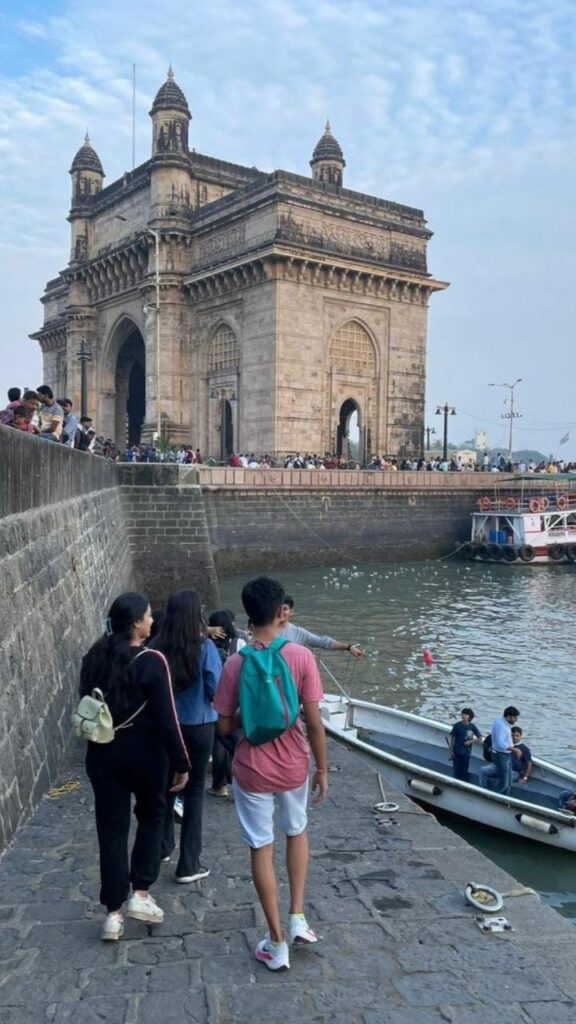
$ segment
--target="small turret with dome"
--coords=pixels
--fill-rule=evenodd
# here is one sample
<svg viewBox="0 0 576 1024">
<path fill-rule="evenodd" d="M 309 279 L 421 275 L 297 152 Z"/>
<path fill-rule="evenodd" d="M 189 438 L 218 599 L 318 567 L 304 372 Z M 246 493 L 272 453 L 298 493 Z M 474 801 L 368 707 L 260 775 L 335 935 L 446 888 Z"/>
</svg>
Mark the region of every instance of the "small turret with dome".
<svg viewBox="0 0 576 1024">
<path fill-rule="evenodd" d="M 315 180 L 339 186 L 343 185 L 343 170 L 346 165 L 341 146 L 332 133 L 330 122 L 327 120 L 324 132 L 314 149 L 310 164 Z"/>
<path fill-rule="evenodd" d="M 69 219 L 72 228 L 71 251 L 71 261 L 78 261 L 86 258 L 88 254 L 88 221 L 95 196 L 101 191 L 105 175 L 101 161 L 97 153 L 91 144 L 88 132 L 86 132 L 84 142 L 74 157 L 70 170 L 72 181 L 72 201 Z"/>
<path fill-rule="evenodd" d="M 188 155 L 188 131 L 191 114 L 185 95 L 174 79 L 174 73 L 170 65 L 167 78 L 157 93 L 150 111 L 153 127 L 152 157 L 175 154 Z"/>
</svg>

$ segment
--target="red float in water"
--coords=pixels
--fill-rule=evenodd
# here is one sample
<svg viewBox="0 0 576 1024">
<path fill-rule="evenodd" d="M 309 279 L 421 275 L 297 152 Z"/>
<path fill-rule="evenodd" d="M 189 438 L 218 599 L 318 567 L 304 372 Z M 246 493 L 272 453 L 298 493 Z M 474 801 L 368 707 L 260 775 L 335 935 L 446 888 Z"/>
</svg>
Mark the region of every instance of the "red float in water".
<svg viewBox="0 0 576 1024">
<path fill-rule="evenodd" d="M 423 654 L 423 658 L 425 665 L 429 667 L 434 664 L 434 659 L 432 655 L 428 649 L 424 649 Z"/>
</svg>

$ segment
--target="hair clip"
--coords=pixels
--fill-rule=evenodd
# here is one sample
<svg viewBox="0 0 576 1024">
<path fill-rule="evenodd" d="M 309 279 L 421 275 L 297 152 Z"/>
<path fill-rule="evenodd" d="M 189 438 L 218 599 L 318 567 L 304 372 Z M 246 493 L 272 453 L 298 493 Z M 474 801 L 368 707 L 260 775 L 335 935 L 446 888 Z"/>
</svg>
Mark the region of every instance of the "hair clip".
<svg viewBox="0 0 576 1024">
<path fill-rule="evenodd" d="M 110 616 L 104 620 L 104 629 L 107 636 L 112 636 L 114 633 Z"/>
</svg>

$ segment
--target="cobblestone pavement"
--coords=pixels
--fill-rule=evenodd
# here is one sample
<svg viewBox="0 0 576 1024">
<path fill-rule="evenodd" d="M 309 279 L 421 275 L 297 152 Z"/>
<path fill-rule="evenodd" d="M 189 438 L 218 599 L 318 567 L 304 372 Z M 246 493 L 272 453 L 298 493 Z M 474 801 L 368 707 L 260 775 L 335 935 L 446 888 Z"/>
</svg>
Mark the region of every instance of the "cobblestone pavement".
<svg viewBox="0 0 576 1024">
<path fill-rule="evenodd" d="M 462 889 L 471 878 L 509 892 L 519 884 L 405 798 L 394 794 L 401 807 L 389 823 L 379 822 L 371 809 L 380 798 L 374 767 L 343 748 L 333 746 L 330 799 L 310 812 L 311 864 L 307 911 L 321 939 L 317 947 L 293 952 L 290 971 L 276 976 L 254 961 L 250 951 L 263 934 L 262 919 L 250 879 L 248 855 L 240 841 L 232 804 L 207 797 L 204 859 L 213 870 L 203 885 L 184 887 L 173 883 L 174 864 L 165 865 L 154 893 L 167 916 L 150 938 L 142 923 L 128 920 L 124 940 L 108 945 L 98 939 L 103 910 L 97 905 L 98 877 L 90 790 L 79 762 L 63 777 L 79 780 L 81 787 L 46 799 L 0 862 L 0 1024 L 230 1024 L 241 1021 L 272 1024 L 296 1020 L 316 1024 L 558 1024 L 576 1021 L 576 929 L 530 894 L 506 900 L 505 912 L 516 931 L 500 936 L 485 936 L 475 927 L 474 911 L 463 904 Z M 278 846 L 283 908 L 287 911 L 287 891 Z"/>
</svg>

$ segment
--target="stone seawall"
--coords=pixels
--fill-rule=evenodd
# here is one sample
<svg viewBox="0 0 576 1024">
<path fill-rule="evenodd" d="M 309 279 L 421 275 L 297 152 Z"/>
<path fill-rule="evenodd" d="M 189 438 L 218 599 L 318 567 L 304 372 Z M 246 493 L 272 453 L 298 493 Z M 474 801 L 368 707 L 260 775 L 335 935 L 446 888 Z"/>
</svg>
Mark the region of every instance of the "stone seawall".
<svg viewBox="0 0 576 1024">
<path fill-rule="evenodd" d="M 70 714 L 76 698 L 81 657 L 102 629 L 103 611 L 117 594 L 132 585 L 131 559 L 120 492 L 115 483 L 114 469 L 101 460 L 0 427 L 0 570 L 1 574 L 0 605 L 1 622 L 0 657 L 3 673 L 0 695 L 0 850 L 57 777 L 63 753 L 70 739 Z"/>
<path fill-rule="evenodd" d="M 118 478 L 122 486 L 137 581 L 156 603 L 162 603 L 172 590 L 186 585 L 198 588 L 208 604 L 217 601 L 217 577 L 243 571 L 271 571 L 294 566 L 358 560 L 389 561 L 438 557 L 451 552 L 470 535 L 470 515 L 480 497 L 494 493 L 495 487 L 509 489 L 521 486 L 516 479 L 499 473 L 496 484 L 493 474 L 450 474 L 337 471 L 251 471 L 156 465 L 117 466 Z"/>
</svg>

